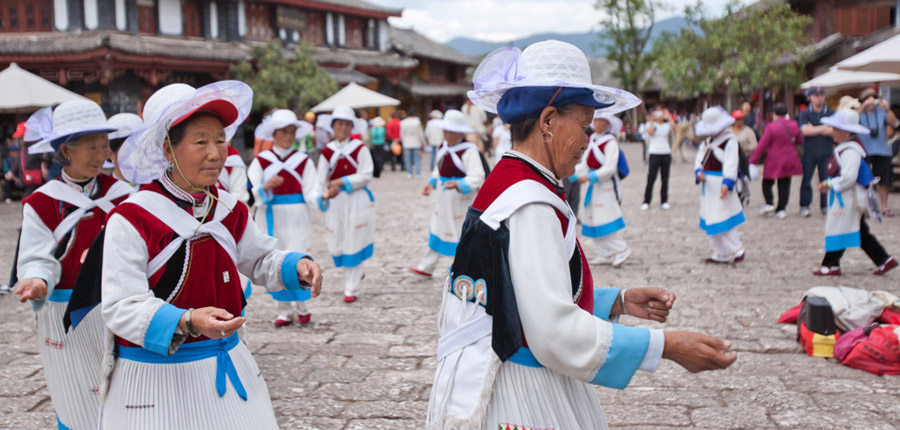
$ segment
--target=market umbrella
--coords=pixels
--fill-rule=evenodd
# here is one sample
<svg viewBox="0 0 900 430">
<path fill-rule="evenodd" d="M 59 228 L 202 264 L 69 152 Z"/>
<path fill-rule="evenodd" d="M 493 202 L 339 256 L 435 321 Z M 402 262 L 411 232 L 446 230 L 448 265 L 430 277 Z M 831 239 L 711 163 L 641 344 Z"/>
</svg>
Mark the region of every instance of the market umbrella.
<svg viewBox="0 0 900 430">
<path fill-rule="evenodd" d="M 900 85 L 900 74 L 871 72 L 864 72 L 843 70 L 833 67 L 827 72 L 818 76 L 811 80 L 801 84 L 801 88 L 806 89 L 814 87 L 821 87 L 827 90 L 827 92 L 833 92 L 846 89 L 851 89 L 864 87 L 874 84 L 890 86 Z"/>
<path fill-rule="evenodd" d="M 836 68 L 846 70 L 872 72 L 895 73 L 900 73 L 900 35 L 897 35 L 855 55 L 837 63 Z"/>
<path fill-rule="evenodd" d="M 16 63 L 11 63 L 9 67 L 0 73 L 0 113 L 30 113 L 40 108 L 53 105 L 72 100 L 87 99 L 82 96 L 20 68 Z"/>
<path fill-rule="evenodd" d="M 384 95 L 351 82 L 351 83 L 330 97 L 311 109 L 311 111 L 316 113 L 333 111 L 337 106 L 347 106 L 353 109 L 359 109 L 388 106 L 395 106 L 400 104 L 399 100 Z"/>
</svg>

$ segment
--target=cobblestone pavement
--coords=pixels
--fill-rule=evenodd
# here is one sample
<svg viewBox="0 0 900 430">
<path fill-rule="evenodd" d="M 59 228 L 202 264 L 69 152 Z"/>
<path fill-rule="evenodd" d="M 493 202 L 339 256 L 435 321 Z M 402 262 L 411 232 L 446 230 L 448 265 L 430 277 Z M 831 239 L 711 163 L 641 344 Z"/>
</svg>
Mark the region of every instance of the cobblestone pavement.
<svg viewBox="0 0 900 430">
<path fill-rule="evenodd" d="M 860 250 L 850 250 L 843 261 L 844 277 L 834 280 L 810 276 L 823 255 L 824 217 L 816 212 L 810 219 L 799 218 L 797 201 L 799 177 L 795 179 L 789 217 L 782 221 L 757 215 L 762 200 L 758 182 L 753 185 L 753 205 L 747 210 L 749 222 L 740 227 L 748 259 L 736 268 L 703 264 L 710 247 L 697 225 L 698 189 L 692 181 L 692 164 L 674 161 L 670 195 L 671 211 L 661 211 L 657 199 L 648 212 L 638 211 L 645 182 L 639 144 L 626 145 L 633 173 L 624 182 L 625 236 L 635 253 L 622 269 L 594 268 L 596 284 L 620 287 L 664 286 L 677 293 L 674 314 L 663 328 L 697 330 L 732 340 L 740 357 L 729 370 L 692 375 L 667 361 L 653 374 L 639 373 L 625 391 L 596 388 L 611 426 L 625 428 L 701 427 L 706 428 L 839 428 L 882 429 L 900 422 L 900 377 L 880 377 L 803 354 L 795 340 L 795 327 L 775 324 L 780 313 L 798 303 L 804 290 L 817 285 L 843 285 L 862 288 L 900 290 L 900 271 L 881 277 L 871 276 L 872 265 Z M 316 215 L 315 255 L 326 269 L 327 280 L 322 297 L 312 302 L 312 324 L 275 329 L 270 322 L 275 315 L 273 301 L 258 290 L 249 300 L 246 339 L 265 376 L 280 425 L 287 429 L 417 429 L 422 427 L 435 365 L 436 321 L 444 272 L 424 283 L 407 274 L 406 268 L 416 263 L 425 250 L 432 200 L 419 194 L 424 181 L 388 171 L 371 185 L 378 211 L 375 257 L 365 264 L 367 274 L 359 302 L 347 305 L 341 301 L 343 276 L 335 270 L 326 251 L 321 216 Z M 55 417 L 42 374 L 33 317 L 28 307 L 9 296 L 0 299 L 0 428 L 30 429 L 55 427 Z M 19 205 L 0 205 L 0 273 L 7 274 L 20 222 Z M 871 228 L 890 252 L 900 253 L 900 219 L 893 218 Z M 890 206 L 900 213 L 900 195 L 893 194 Z M 627 316 L 623 323 L 644 325 Z M 585 244 L 589 258 L 593 247 Z"/>
</svg>

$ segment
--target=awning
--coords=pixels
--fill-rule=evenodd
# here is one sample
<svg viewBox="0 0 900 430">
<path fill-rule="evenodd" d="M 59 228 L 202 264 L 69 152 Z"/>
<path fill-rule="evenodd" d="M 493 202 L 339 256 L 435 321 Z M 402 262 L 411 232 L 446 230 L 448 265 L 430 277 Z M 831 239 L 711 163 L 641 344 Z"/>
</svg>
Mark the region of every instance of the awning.
<svg viewBox="0 0 900 430">
<path fill-rule="evenodd" d="M 888 73 L 863 72 L 843 70 L 832 67 L 829 71 L 813 79 L 802 84 L 801 88 L 806 89 L 814 87 L 821 87 L 830 92 L 846 89 L 861 88 L 872 84 L 891 85 L 896 85 L 900 84 L 900 74 Z"/>
<path fill-rule="evenodd" d="M 359 109 L 375 107 L 394 106 L 401 104 L 399 100 L 384 95 L 361 86 L 354 83 L 351 83 L 324 101 L 312 108 L 311 111 L 316 113 L 323 112 L 329 112 L 340 106 L 347 106 L 353 109 Z"/>
<path fill-rule="evenodd" d="M 900 73 L 900 35 L 896 35 L 870 48 L 844 60 L 836 64 L 837 69 L 856 71 L 890 73 Z"/>
<path fill-rule="evenodd" d="M 16 63 L 11 63 L 9 67 L 0 73 L 0 113 L 29 113 L 41 108 L 72 100 L 87 99 L 82 96 L 20 68 Z"/>
</svg>

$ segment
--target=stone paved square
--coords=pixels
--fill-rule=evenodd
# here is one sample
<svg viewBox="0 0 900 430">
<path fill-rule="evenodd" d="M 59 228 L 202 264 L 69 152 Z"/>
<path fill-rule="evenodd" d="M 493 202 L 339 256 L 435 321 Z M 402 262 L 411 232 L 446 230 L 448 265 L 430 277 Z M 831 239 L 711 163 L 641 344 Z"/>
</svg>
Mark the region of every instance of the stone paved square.
<svg viewBox="0 0 900 430">
<path fill-rule="evenodd" d="M 724 371 L 694 375 L 667 361 L 653 374 L 639 372 L 625 391 L 596 388 L 612 428 L 733 428 L 890 429 L 900 422 L 900 378 L 875 376 L 828 360 L 804 355 L 795 339 L 795 327 L 775 324 L 779 314 L 798 303 L 804 290 L 817 285 L 842 285 L 870 290 L 885 289 L 900 293 L 900 270 L 880 278 L 870 274 L 874 268 L 861 249 L 849 250 L 843 261 L 844 277 L 822 280 L 811 275 L 823 256 L 824 216 L 817 213 L 807 220 L 798 215 L 799 177 L 794 178 L 788 219 L 764 218 L 757 214 L 762 201 L 759 182 L 752 183 L 753 203 L 746 210 L 748 222 L 739 228 L 748 258 L 737 267 L 703 264 L 710 250 L 698 224 L 698 187 L 693 184 L 693 164 L 674 161 L 670 190 L 671 211 L 661 211 L 657 198 L 647 213 L 639 210 L 645 179 L 639 144 L 623 145 L 633 173 L 623 181 L 624 236 L 635 253 L 623 268 L 593 267 L 596 285 L 617 287 L 664 286 L 678 295 L 673 314 L 664 326 L 623 317 L 623 323 L 674 329 L 698 330 L 733 341 L 739 356 L 736 364 Z M 430 281 L 419 281 L 406 272 L 425 252 L 434 198 L 420 195 L 425 179 L 408 179 L 404 173 L 387 171 L 370 185 L 377 207 L 375 257 L 365 263 L 366 275 L 359 302 L 342 303 L 343 277 L 333 266 L 326 249 L 321 214 L 316 214 L 315 257 L 327 271 L 322 297 L 311 302 L 312 324 L 274 329 L 275 303 L 258 288 L 249 300 L 245 338 L 266 379 L 282 429 L 422 429 L 435 365 L 437 314 L 445 269 Z M 43 377 L 33 314 L 12 295 L 0 298 L 0 428 L 23 429 L 55 428 L 56 420 Z M 5 279 L 13 256 L 21 206 L 0 204 L 0 272 Z M 900 254 L 900 218 L 891 218 L 871 229 L 890 253 Z M 892 194 L 889 207 L 900 213 L 900 195 Z M 592 244 L 583 242 L 589 258 L 593 256 Z M 442 268 L 452 261 L 443 258 Z"/>
</svg>

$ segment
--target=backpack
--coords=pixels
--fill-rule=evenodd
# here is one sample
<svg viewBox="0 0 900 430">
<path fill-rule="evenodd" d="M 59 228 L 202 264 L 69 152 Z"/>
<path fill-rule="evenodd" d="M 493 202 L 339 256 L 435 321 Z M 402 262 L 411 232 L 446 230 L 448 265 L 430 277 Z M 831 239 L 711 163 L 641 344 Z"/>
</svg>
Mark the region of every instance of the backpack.
<svg viewBox="0 0 900 430">
<path fill-rule="evenodd" d="M 619 179 L 624 179 L 629 175 L 630 171 L 626 158 L 623 152 L 619 150 L 619 155 L 617 165 L 617 172 Z"/>
</svg>

